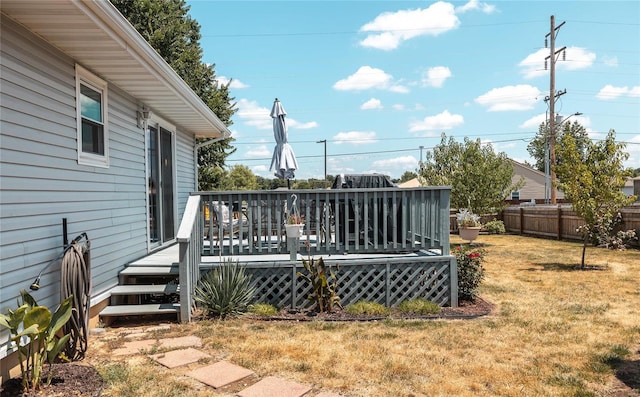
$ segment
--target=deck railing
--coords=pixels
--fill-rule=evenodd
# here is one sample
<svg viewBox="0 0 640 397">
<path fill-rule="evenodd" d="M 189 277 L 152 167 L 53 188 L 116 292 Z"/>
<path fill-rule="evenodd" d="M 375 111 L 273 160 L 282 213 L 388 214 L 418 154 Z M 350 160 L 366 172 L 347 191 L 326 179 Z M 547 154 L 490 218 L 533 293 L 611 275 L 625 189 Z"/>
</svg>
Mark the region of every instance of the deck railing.
<svg viewBox="0 0 640 397">
<path fill-rule="evenodd" d="M 190 196 L 187 202 L 183 217 L 177 235 L 177 241 L 179 244 L 179 269 L 180 291 L 180 322 L 189 322 L 191 319 L 191 315 L 194 304 L 193 298 L 196 285 L 200 276 L 200 265 L 203 242 L 201 222 L 200 224 L 201 215 L 200 196 Z"/>
<path fill-rule="evenodd" d="M 446 187 L 401 188 L 311 190 L 239 191 L 199 192 L 193 194 L 201 197 L 201 222 L 205 243 L 203 253 L 207 255 L 238 255 L 285 254 L 289 252 L 284 225 L 287 217 L 295 207 L 304 219 L 304 232 L 300 240 L 300 252 L 315 254 L 348 253 L 390 253 L 413 252 L 420 250 L 436 250 L 442 255 L 449 255 L 449 199 L 450 189 Z"/>
</svg>

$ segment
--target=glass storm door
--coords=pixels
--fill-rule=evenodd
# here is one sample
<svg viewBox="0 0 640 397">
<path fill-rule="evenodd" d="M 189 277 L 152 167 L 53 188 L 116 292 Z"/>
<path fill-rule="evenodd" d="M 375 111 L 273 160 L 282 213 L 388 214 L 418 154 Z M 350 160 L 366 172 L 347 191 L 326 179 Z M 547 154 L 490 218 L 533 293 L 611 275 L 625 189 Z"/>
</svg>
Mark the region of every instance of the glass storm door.
<svg viewBox="0 0 640 397">
<path fill-rule="evenodd" d="M 148 203 L 149 223 L 149 236 L 151 245 L 157 245 L 175 239 L 174 191 L 173 148 L 173 140 L 172 133 L 167 130 L 150 126 L 147 131 L 148 151 L 148 160 L 147 167 L 149 199 Z"/>
</svg>

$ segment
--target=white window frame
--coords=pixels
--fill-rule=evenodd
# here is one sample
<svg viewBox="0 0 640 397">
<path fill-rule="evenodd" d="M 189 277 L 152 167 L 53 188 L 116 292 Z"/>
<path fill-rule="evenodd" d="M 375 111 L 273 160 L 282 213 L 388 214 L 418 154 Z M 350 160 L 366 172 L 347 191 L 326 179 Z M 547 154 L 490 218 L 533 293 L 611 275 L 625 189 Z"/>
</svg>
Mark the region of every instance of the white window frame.
<svg viewBox="0 0 640 397">
<path fill-rule="evenodd" d="M 109 139 L 108 116 L 108 87 L 107 82 L 101 79 L 81 66 L 77 64 L 75 65 L 76 77 L 76 101 L 77 135 L 77 142 L 78 164 L 105 168 L 109 168 Z M 84 152 L 82 148 L 82 132 L 81 95 L 81 84 L 101 94 L 102 101 L 101 105 L 103 132 L 104 155 L 99 155 L 95 153 Z"/>
<path fill-rule="evenodd" d="M 517 191 L 512 191 L 511 194 L 511 200 L 520 200 L 520 192 L 519 190 Z M 516 193 L 518 197 L 516 198 L 514 198 L 514 196 Z"/>
</svg>

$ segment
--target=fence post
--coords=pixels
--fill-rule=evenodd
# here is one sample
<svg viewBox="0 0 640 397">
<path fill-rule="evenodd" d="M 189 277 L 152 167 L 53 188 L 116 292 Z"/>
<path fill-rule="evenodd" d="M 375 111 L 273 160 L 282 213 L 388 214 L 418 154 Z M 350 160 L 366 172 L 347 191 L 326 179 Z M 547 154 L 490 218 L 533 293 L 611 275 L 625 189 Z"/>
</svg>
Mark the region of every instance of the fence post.
<svg viewBox="0 0 640 397">
<path fill-rule="evenodd" d="M 562 209 L 560 205 L 558 205 L 557 210 L 557 239 L 560 240 L 562 239 Z"/>
<path fill-rule="evenodd" d="M 520 235 L 524 234 L 523 233 L 524 227 L 524 207 L 520 207 L 520 229 Z"/>
</svg>

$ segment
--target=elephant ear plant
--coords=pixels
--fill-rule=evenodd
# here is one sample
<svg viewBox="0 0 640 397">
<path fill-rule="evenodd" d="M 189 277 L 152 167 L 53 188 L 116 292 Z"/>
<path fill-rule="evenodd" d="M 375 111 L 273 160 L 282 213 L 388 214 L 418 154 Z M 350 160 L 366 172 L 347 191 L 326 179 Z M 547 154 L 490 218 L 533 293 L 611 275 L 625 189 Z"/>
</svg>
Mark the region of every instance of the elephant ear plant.
<svg viewBox="0 0 640 397">
<path fill-rule="evenodd" d="M 57 333 L 71 317 L 73 295 L 63 301 L 53 314 L 47 307 L 38 305 L 34 298 L 25 290 L 21 290 L 22 305 L 18 302 L 19 307 L 14 311 L 8 309 L 8 314 L 0 314 L 0 326 L 8 328 L 12 335 L 11 339 L 17 346 L 20 362 L 23 389 L 39 390 L 41 382 L 42 369 L 45 363 L 53 364 L 54 360 L 58 357 L 62 349 L 68 342 L 70 334 L 59 337 Z M 51 381 L 52 375 L 49 371 L 46 381 L 48 385 Z"/>
<path fill-rule="evenodd" d="M 305 280 L 310 284 L 312 291 L 308 296 L 308 299 L 316 303 L 317 312 L 332 312 L 334 305 L 341 307 L 340 298 L 337 292 L 337 278 L 331 267 L 326 266 L 322 258 L 316 259 L 309 257 L 308 260 L 302 260 L 306 275 L 301 272 L 297 272 L 297 276 Z"/>
</svg>

